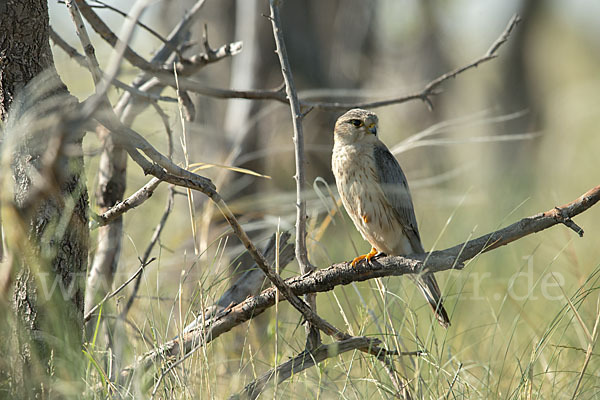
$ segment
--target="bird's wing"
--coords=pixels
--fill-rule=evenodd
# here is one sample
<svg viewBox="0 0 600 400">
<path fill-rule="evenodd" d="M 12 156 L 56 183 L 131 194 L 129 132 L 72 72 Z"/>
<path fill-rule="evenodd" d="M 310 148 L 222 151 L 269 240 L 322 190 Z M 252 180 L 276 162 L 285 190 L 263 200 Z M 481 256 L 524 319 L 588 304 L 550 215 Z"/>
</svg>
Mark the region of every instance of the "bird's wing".
<svg viewBox="0 0 600 400">
<path fill-rule="evenodd" d="M 382 190 L 388 201 L 395 211 L 414 252 L 419 253 L 424 253 L 424 249 L 419 236 L 416 218 L 407 180 L 398 162 L 384 144 L 380 143 L 374 147 L 374 156 L 377 172 Z M 420 289 L 431 306 L 440 324 L 446 328 L 451 324 L 447 313 L 444 307 L 441 292 L 433 274 L 426 273 L 413 278 Z"/>
<path fill-rule="evenodd" d="M 407 180 L 397 160 L 382 142 L 374 146 L 374 156 L 377 172 L 383 192 L 390 204 L 396 212 L 408 238 L 413 248 L 413 251 L 417 253 L 423 253 L 424 249 L 422 245 L 418 229 L 416 218 Z"/>
</svg>

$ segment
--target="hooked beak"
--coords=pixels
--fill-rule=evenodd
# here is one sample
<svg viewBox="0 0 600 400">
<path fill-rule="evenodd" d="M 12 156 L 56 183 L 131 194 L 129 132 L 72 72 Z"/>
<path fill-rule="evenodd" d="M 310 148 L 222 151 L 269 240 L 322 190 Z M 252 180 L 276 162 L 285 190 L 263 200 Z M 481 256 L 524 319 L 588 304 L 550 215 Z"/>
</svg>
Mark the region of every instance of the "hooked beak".
<svg viewBox="0 0 600 400">
<path fill-rule="evenodd" d="M 377 135 L 377 127 L 375 123 L 373 123 L 369 125 L 368 124 L 368 128 L 369 132 L 375 135 Z"/>
</svg>

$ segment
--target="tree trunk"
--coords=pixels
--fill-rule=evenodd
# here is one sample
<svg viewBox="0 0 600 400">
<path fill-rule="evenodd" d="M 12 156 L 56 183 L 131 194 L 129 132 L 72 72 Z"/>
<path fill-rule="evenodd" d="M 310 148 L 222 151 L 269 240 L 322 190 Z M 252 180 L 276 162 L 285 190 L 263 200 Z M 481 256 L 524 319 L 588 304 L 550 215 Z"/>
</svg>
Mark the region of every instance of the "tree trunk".
<svg viewBox="0 0 600 400">
<path fill-rule="evenodd" d="M 13 211 L 5 214 L 4 229 L 7 240 L 7 253 L 12 254 L 14 275 L 13 300 L 17 346 L 3 342 L 4 350 L 13 357 L 11 378 L 14 382 L 15 395 L 53 397 L 59 395 L 52 383 L 61 380 L 61 390 L 66 384 L 82 382 L 81 345 L 83 329 L 84 286 L 88 252 L 88 199 L 83 172 L 82 128 L 67 128 L 66 118 L 77 103 L 57 75 L 49 42 L 49 24 L 48 7 L 45 0 L 9 0 L 0 2 L 0 115 L 4 123 L 3 165 L 11 165 L 15 193 L 12 199 L 3 198 L 4 207 Z M 3 194 L 10 178 L 3 167 Z"/>
</svg>

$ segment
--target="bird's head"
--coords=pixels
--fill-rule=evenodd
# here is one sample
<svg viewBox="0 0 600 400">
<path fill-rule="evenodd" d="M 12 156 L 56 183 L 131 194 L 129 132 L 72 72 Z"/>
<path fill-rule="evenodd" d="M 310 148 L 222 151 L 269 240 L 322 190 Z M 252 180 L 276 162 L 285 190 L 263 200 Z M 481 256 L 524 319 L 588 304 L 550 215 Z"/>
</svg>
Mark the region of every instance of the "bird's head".
<svg viewBox="0 0 600 400">
<path fill-rule="evenodd" d="M 336 121 L 334 133 L 334 139 L 336 143 L 344 144 L 367 143 L 373 143 L 377 141 L 377 127 L 378 119 L 377 115 L 369 111 L 361 109 L 351 109 L 344 114 Z"/>
</svg>

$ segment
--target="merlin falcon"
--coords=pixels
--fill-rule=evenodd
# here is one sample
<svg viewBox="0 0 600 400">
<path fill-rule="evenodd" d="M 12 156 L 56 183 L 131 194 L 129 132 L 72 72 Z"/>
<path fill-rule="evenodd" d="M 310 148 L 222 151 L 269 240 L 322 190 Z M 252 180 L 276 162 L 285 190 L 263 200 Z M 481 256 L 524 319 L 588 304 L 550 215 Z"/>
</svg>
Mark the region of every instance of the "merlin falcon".
<svg viewBox="0 0 600 400">
<path fill-rule="evenodd" d="M 363 259 L 370 260 L 379 253 L 390 255 L 403 255 L 425 252 L 420 237 L 412 201 L 406 178 L 398 162 L 383 142 L 378 139 L 377 134 L 378 117 L 374 113 L 360 109 L 352 109 L 340 117 L 335 124 L 332 160 L 332 168 L 340 196 L 347 212 L 364 239 L 371 244 L 372 250 L 367 254 L 355 258 L 352 263 L 353 267 Z M 415 282 L 432 308 L 440 325 L 447 328 L 451 323 L 444 307 L 440 290 L 433 274 L 424 273 L 417 275 L 409 275 Z"/>
</svg>

